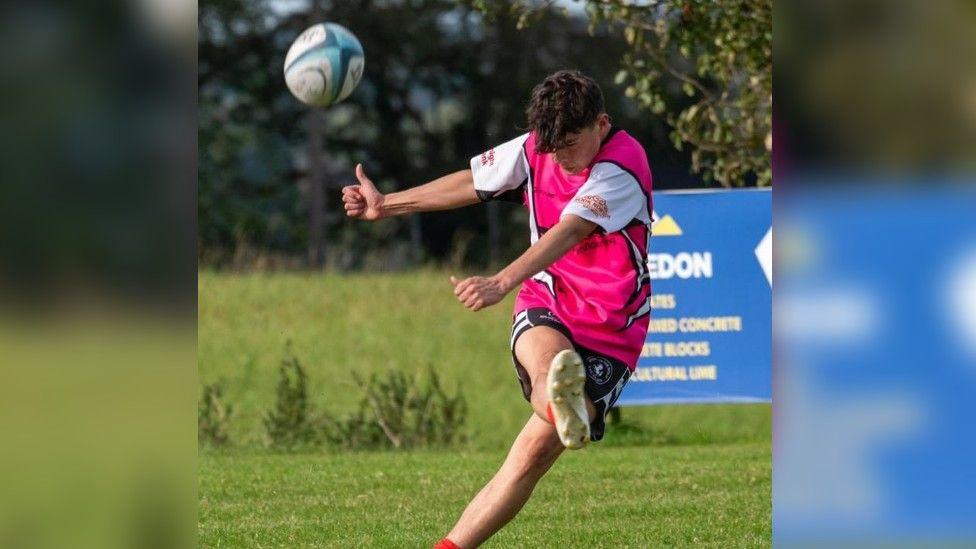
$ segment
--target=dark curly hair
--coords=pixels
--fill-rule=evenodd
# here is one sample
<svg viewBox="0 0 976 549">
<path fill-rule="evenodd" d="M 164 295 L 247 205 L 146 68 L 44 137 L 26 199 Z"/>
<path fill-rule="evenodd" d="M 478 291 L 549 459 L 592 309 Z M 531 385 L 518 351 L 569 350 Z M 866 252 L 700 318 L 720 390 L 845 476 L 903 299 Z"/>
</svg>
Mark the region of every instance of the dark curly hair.
<svg viewBox="0 0 976 549">
<path fill-rule="evenodd" d="M 536 133 L 536 143 L 535 147 L 537 152 L 552 152 L 565 146 L 567 134 L 576 133 L 594 123 L 599 115 L 605 112 L 604 98 L 601 89 L 594 80 L 575 70 L 561 70 L 546 77 L 544 81 L 533 89 L 530 101 L 526 109 L 528 129 Z"/>
</svg>

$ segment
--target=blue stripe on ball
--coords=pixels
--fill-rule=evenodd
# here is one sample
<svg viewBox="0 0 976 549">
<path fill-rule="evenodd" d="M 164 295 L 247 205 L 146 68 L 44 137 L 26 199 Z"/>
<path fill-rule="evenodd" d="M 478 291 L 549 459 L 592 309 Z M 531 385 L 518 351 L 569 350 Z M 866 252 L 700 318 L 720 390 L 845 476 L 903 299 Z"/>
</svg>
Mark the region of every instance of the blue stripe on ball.
<svg viewBox="0 0 976 549">
<path fill-rule="evenodd" d="M 363 53 L 361 46 L 356 38 L 344 28 L 338 25 L 331 23 L 326 23 L 329 32 L 329 36 L 334 38 L 339 46 L 338 50 L 339 54 L 335 60 L 338 63 L 333 63 L 334 82 L 338 83 L 334 87 L 331 101 L 333 102 L 337 99 L 345 83 L 344 81 L 346 76 L 351 58 L 358 55 L 362 57 Z"/>
</svg>

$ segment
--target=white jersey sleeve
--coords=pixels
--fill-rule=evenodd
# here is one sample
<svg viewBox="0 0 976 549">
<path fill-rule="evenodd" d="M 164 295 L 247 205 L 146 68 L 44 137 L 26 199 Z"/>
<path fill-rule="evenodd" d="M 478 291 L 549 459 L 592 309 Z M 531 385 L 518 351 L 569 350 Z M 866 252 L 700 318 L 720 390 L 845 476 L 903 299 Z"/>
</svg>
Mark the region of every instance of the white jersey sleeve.
<svg viewBox="0 0 976 549">
<path fill-rule="evenodd" d="M 474 187 L 482 200 L 489 200 L 500 195 L 505 192 L 519 188 L 528 178 L 528 168 L 524 153 L 523 146 L 529 135 L 524 134 L 472 158 L 470 162 L 474 180 Z"/>
<path fill-rule="evenodd" d="M 606 162 L 598 162 L 593 167 L 586 182 L 581 186 L 574 197 L 564 208 L 561 215 L 573 214 L 597 224 L 608 233 L 619 231 L 635 219 L 648 225 L 651 221 L 646 197 L 637 179 L 632 175 L 614 163 Z"/>
</svg>

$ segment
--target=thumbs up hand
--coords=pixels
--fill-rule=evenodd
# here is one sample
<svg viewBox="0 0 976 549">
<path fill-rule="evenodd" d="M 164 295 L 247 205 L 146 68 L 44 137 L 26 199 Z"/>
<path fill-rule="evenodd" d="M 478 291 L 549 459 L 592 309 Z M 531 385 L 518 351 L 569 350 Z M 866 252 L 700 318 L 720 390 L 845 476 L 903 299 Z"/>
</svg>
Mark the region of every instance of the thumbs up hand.
<svg viewBox="0 0 976 549">
<path fill-rule="evenodd" d="M 375 185 L 366 175 L 361 164 L 356 165 L 356 174 L 359 184 L 347 186 L 342 189 L 342 198 L 347 216 L 363 220 L 374 220 L 382 218 L 382 208 L 384 195 L 378 191 Z"/>
</svg>

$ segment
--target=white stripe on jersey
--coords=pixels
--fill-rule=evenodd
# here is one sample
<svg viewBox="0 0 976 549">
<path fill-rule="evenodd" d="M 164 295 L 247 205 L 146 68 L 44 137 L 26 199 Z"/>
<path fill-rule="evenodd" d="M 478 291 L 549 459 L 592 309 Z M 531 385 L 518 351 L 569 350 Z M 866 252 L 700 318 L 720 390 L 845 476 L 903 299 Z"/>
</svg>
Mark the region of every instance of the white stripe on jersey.
<svg viewBox="0 0 976 549">
<path fill-rule="evenodd" d="M 640 250 L 636 244 L 631 238 L 625 229 L 620 231 L 628 243 L 631 252 L 633 263 L 637 266 L 636 287 L 628 300 L 627 307 L 635 299 L 639 296 L 645 282 L 650 280 L 649 270 L 646 263 L 646 256 Z"/>
<path fill-rule="evenodd" d="M 628 316 L 628 319 L 625 325 L 622 329 L 626 329 L 630 327 L 637 319 L 650 313 L 651 307 L 651 302 L 649 297 L 638 311 L 633 314 Z"/>
<path fill-rule="evenodd" d="M 524 328 L 533 326 L 527 316 L 513 326 L 512 334 L 510 340 L 510 347 L 514 352 L 515 341 L 518 335 Z"/>
<path fill-rule="evenodd" d="M 539 281 L 546 285 L 547 289 L 549 290 L 553 297 L 555 297 L 554 279 L 550 273 L 544 270 L 538 273 L 531 278 L 535 280 Z"/>
<path fill-rule="evenodd" d="M 523 149 L 522 157 L 524 164 L 526 176 L 526 184 L 527 200 L 529 212 L 530 240 L 530 245 L 535 243 L 539 237 L 539 230 L 536 221 L 536 213 L 534 193 L 534 183 L 531 170 L 526 156 Z"/>
</svg>

